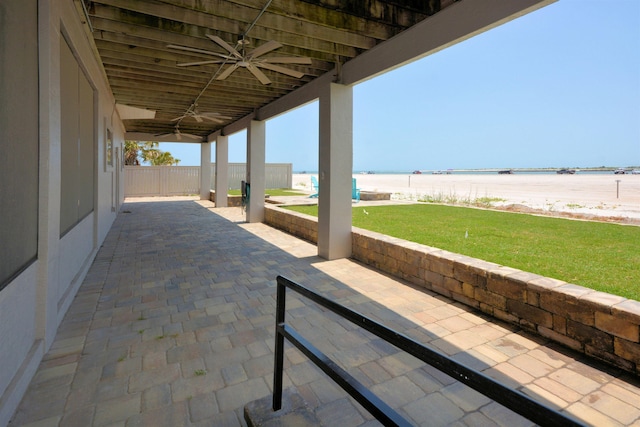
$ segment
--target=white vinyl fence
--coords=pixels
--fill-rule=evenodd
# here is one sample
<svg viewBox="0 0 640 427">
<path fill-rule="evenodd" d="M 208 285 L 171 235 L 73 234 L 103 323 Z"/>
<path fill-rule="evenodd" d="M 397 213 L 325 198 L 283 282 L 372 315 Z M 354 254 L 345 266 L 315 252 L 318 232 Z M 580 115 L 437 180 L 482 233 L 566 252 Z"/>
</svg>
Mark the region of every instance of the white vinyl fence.
<svg viewBox="0 0 640 427">
<path fill-rule="evenodd" d="M 125 166 L 125 197 L 156 196 L 183 195 L 200 195 L 200 167 L 196 166 Z M 292 164 L 265 164 L 265 188 L 292 188 Z M 229 190 L 240 189 L 240 182 L 246 178 L 246 163 L 229 163 L 228 168 Z M 215 189 L 215 163 L 212 163 L 212 176 L 210 188 Z"/>
</svg>

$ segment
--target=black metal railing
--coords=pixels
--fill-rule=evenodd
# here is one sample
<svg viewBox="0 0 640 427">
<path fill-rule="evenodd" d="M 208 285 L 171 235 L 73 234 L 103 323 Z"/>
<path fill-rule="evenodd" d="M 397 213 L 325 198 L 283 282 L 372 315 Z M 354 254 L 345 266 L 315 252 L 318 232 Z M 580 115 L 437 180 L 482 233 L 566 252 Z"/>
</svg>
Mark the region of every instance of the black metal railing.
<svg viewBox="0 0 640 427">
<path fill-rule="evenodd" d="M 324 297 L 282 276 L 277 276 L 276 334 L 275 344 L 274 391 L 272 405 L 274 412 L 282 408 L 282 393 L 284 342 L 285 337 L 379 421 L 387 426 L 411 426 L 409 422 L 323 353 L 315 347 L 290 326 L 285 323 L 286 288 L 293 290 L 419 359 L 528 419 L 542 426 L 581 426 L 584 425 L 516 390 L 509 388 L 493 379 L 460 363 L 433 349 L 428 348 L 406 336 L 390 329 L 371 319 Z"/>
</svg>

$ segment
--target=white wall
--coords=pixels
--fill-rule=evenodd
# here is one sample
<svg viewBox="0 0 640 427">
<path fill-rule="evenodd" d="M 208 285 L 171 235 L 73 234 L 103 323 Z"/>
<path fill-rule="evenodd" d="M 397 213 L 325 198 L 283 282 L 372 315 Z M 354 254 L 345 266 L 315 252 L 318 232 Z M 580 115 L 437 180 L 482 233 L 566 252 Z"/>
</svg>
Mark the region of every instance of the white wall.
<svg viewBox="0 0 640 427">
<path fill-rule="evenodd" d="M 116 213 L 124 198 L 124 179 L 117 175 L 123 173 L 114 157 L 114 166 L 105 165 L 105 140 L 107 127 L 111 130 L 113 138 L 113 153 L 121 156 L 124 143 L 124 128 L 114 108 L 115 102 L 90 45 L 76 3 L 70 0 L 38 0 L 39 117 L 33 117 L 33 122 L 39 125 L 39 140 L 38 253 L 37 260 L 10 282 L 0 293 L 0 426 L 7 425 L 37 368 L 39 363 L 55 337 L 58 326 L 84 278 L 95 255 L 115 219 Z M 64 236 L 60 238 L 60 179 L 61 173 L 60 142 L 60 42 L 63 33 L 66 37 L 80 66 L 94 90 L 95 106 L 94 210 Z M 2 6 L 18 7 L 23 0 L 3 0 Z M 16 28 L 6 30 L 13 34 L 19 34 L 22 30 L 17 22 Z"/>
<path fill-rule="evenodd" d="M 0 351 L 0 362 L 3 366 L 0 370 L 0 385 L 2 393 L 0 397 L 0 426 L 5 426 L 19 402 L 31 379 L 35 373 L 42 355 L 42 341 L 35 338 L 36 324 L 33 308 L 36 300 L 36 287 L 37 265 L 33 264 L 0 293 L 0 344 L 2 351 Z"/>
</svg>

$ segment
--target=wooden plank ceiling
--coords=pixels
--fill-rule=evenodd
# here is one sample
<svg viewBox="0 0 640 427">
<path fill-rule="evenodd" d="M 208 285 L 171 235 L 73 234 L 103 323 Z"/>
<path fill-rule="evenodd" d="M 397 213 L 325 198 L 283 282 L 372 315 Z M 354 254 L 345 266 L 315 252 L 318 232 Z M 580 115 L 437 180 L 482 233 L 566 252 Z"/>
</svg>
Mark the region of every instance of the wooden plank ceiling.
<svg viewBox="0 0 640 427">
<path fill-rule="evenodd" d="M 174 133 L 177 122 L 182 133 L 204 137 L 268 104 L 412 26 L 453 3 L 453 0 L 258 0 L 82 0 L 88 13 L 95 43 L 117 103 L 157 112 L 154 119 L 124 119 L 126 131 L 154 134 Z M 264 68 L 259 68 L 272 83 L 264 85 L 242 65 L 224 80 L 218 80 L 230 64 L 212 64 L 184 67 L 176 64 L 222 59 L 205 53 L 190 52 L 168 47 L 173 44 L 229 56 L 229 52 L 206 36 L 217 36 L 241 52 L 238 42 L 243 33 L 248 41 L 246 53 L 273 40 L 283 46 L 261 55 L 260 59 L 275 57 L 299 57 L 312 59 L 310 64 L 278 64 L 304 73 L 303 77 L 297 78 Z M 200 114 L 217 113 L 222 119 L 216 122 L 187 117 L 179 121 L 173 120 L 193 110 L 196 101 L 195 111 Z"/>
</svg>

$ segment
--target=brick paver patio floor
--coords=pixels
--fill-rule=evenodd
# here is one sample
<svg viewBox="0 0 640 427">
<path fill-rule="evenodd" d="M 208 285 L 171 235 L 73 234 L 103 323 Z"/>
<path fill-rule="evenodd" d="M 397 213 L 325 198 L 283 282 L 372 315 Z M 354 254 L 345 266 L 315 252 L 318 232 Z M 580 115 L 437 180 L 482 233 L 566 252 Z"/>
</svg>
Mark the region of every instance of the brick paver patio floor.
<svg viewBox="0 0 640 427">
<path fill-rule="evenodd" d="M 279 273 L 334 299 L 507 384 L 595 426 L 640 425 L 640 389 L 637 377 L 603 366 L 541 339 L 499 322 L 435 294 L 425 292 L 348 259 L 329 261 L 318 258 L 315 246 L 262 224 L 244 224 L 240 208 L 213 209 L 211 202 L 188 200 L 179 201 L 132 199 L 124 205 L 58 331 L 10 425 L 41 426 L 245 426 L 242 413 L 245 403 L 269 395 L 272 389 L 276 277 Z M 296 329 L 416 425 L 527 426 L 530 422 L 369 334 L 303 300 L 288 297 L 288 318 Z M 291 345 L 286 346 L 285 387 L 295 387 L 326 426 L 373 426 L 379 424 Z"/>
</svg>

